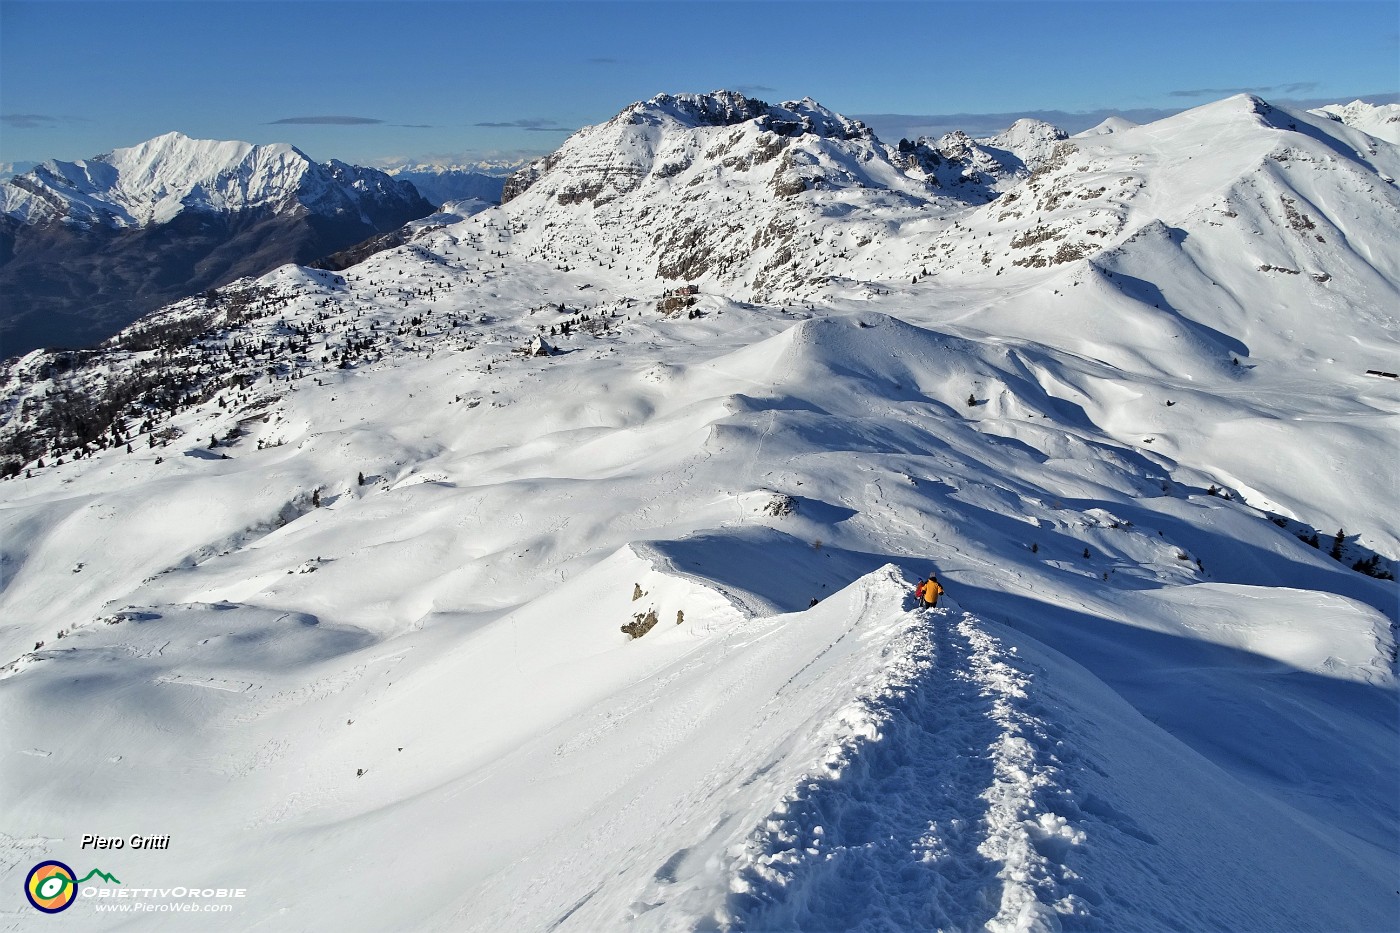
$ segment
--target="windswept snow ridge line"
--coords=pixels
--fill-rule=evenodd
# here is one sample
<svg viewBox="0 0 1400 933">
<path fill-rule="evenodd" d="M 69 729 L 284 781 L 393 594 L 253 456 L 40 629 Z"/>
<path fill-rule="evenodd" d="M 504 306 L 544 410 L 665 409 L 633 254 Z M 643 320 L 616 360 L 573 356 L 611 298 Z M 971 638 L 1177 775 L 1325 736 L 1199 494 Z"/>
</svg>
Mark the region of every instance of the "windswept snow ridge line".
<svg viewBox="0 0 1400 933">
<path fill-rule="evenodd" d="M 1033 675 L 968 613 L 954 624 L 949 609 L 911 616 L 909 629 L 894 643 L 881 679 L 840 714 L 840 735 L 821 762 L 754 832 L 733 864 L 726 927 L 735 930 L 855 929 L 866 930 L 932 929 L 1026 931 L 1059 929 L 1058 915 L 1086 915 L 1087 903 L 1073 892 L 1079 877 L 1066 863 L 1086 834 L 1057 811 L 1071 796 L 1062 779 L 1048 726 L 1032 714 Z"/>
</svg>

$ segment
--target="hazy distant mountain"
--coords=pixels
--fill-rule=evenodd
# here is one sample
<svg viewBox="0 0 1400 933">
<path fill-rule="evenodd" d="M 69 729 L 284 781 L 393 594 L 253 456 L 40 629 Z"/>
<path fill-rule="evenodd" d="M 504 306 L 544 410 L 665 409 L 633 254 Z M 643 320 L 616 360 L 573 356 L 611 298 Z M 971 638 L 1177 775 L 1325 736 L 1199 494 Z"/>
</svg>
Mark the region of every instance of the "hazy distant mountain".
<svg viewBox="0 0 1400 933">
<path fill-rule="evenodd" d="M 449 202 L 474 200 L 499 204 L 507 175 L 514 170 L 492 173 L 469 169 L 428 166 L 387 168 L 385 172 L 396 179 L 411 182 L 422 196 L 435 206 L 440 207 Z"/>
<path fill-rule="evenodd" d="M 39 165 L 40 163 L 29 161 L 18 161 L 14 162 L 0 162 L 0 181 L 6 180 L 18 174 L 22 174 L 31 170 Z"/>
<path fill-rule="evenodd" d="M 172 132 L 136 146 L 75 162 L 49 161 L 0 185 L 0 352 L 10 356 L 37 346 L 80 346 L 100 340 L 136 318 L 172 300 L 292 261 L 307 262 L 431 212 L 432 208 L 411 185 L 377 171 L 334 161 L 318 165 L 292 146 L 192 139 Z"/>
</svg>

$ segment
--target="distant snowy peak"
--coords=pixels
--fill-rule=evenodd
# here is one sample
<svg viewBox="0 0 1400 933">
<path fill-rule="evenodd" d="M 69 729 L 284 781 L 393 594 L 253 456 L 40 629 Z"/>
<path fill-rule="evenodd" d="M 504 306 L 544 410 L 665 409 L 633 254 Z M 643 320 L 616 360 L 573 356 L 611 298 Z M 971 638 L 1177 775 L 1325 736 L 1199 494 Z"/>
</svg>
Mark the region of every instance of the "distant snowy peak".
<svg viewBox="0 0 1400 933">
<path fill-rule="evenodd" d="M 926 210 L 945 203 L 951 211 L 994 199 L 998 178 L 1011 177 L 989 153 L 967 140 L 966 160 L 958 153 L 943 154 L 924 142 L 887 146 L 863 123 L 830 110 L 810 98 L 774 105 L 727 90 L 703 95 L 661 95 L 629 106 L 607 122 L 579 129 L 553 153 L 526 166 L 508 180 L 501 198 L 518 246 L 562 262 L 570 258 L 581 228 L 614 242 L 609 252 L 625 266 L 653 269 L 661 279 L 723 282 L 756 297 L 787 289 L 813 289 L 835 272 L 831 260 L 816 268 L 813 257 L 839 255 L 842 263 L 857 261 L 854 254 L 834 247 L 849 231 L 852 250 L 877 250 L 893 226 L 865 223 L 872 216 L 923 218 Z"/>
<path fill-rule="evenodd" d="M 786 101 L 771 110 L 765 125 L 760 118 L 760 125 L 780 135 L 790 135 L 812 134 L 827 138 L 849 140 L 874 138 L 873 132 L 861 121 L 846 117 L 822 106 L 808 96 L 799 101 Z"/>
<path fill-rule="evenodd" d="M 937 141 L 936 148 L 944 157 L 963 161 L 989 177 L 1023 176 L 1034 170 L 1051 157 L 1057 145 L 1069 136 L 1064 131 L 1046 122 L 1023 117 L 1002 133 L 991 137 L 974 140 L 961 130 L 946 134 Z"/>
<path fill-rule="evenodd" d="M 1068 138 L 1068 134 L 1063 130 L 1047 122 L 1026 118 L 1016 120 L 1007 130 L 994 136 L 979 140 L 984 146 L 1010 151 L 1018 154 L 1041 152 L 1048 154 L 1058 142 Z"/>
<path fill-rule="evenodd" d="M 474 173 L 491 176 L 506 177 L 531 161 L 533 157 L 468 160 L 429 157 L 418 161 L 398 160 L 381 163 L 378 167 L 387 174 L 396 177 L 415 174 L 430 175 L 456 173 Z"/>
<path fill-rule="evenodd" d="M 642 187 L 646 179 L 695 181 L 696 173 L 747 171 L 771 162 L 772 188 L 779 196 L 809 190 L 818 182 L 816 164 L 824 160 L 819 151 L 843 149 L 853 158 L 839 158 L 847 167 L 838 175 L 827 173 L 821 183 L 887 186 L 862 172 L 847 170 L 876 160 L 888 163 L 890 154 L 866 124 L 829 110 L 810 98 L 774 105 L 736 92 L 723 90 L 704 94 L 663 94 L 629 105 L 607 122 L 578 130 L 555 152 L 523 167 L 506 182 L 502 202 L 511 202 L 547 176 L 560 203 L 602 203 Z"/>
<path fill-rule="evenodd" d="M 239 141 L 197 140 L 172 132 L 133 146 L 75 162 L 51 160 L 0 185 L 0 211 L 28 225 L 56 220 L 83 225 L 99 224 L 116 228 L 141 227 L 168 222 L 186 210 L 229 213 L 255 208 L 271 208 L 278 213 L 299 207 L 334 216 L 363 213 L 369 207 L 411 203 L 418 198 L 413 188 L 380 172 L 336 162 L 319 165 L 288 144 L 255 145 Z"/>
<path fill-rule="evenodd" d="M 1348 104 L 1330 104 L 1308 112 L 1333 119 L 1363 131 L 1373 136 L 1395 144 L 1400 144 L 1400 104 L 1375 105 L 1361 100 L 1355 100 Z"/>
<path fill-rule="evenodd" d="M 0 162 L 0 181 L 8 180 L 16 175 L 24 174 L 34 169 L 40 163 L 28 161 L 16 161 L 14 162 Z"/>
<path fill-rule="evenodd" d="M 51 161 L 0 185 L 0 291 L 7 299 L 0 311 L 0 340 L 9 352 L 22 352 L 36 346 L 83 346 L 105 338 L 132 320 L 164 304 L 291 261 L 313 263 L 430 214 L 433 208 L 411 185 L 378 171 L 335 161 L 319 165 L 291 145 L 258 145 L 237 141 L 197 140 L 172 132 L 136 145 L 77 162 Z"/>
<path fill-rule="evenodd" d="M 480 201 L 495 204 L 500 203 L 506 179 L 506 174 L 484 172 L 472 169 L 435 167 L 399 167 L 388 171 L 394 178 L 411 183 L 423 197 L 436 206 L 441 207 L 449 202 L 462 201 Z"/>
<path fill-rule="evenodd" d="M 754 300 L 816 296 L 838 276 L 868 277 L 876 269 L 897 269 L 891 277 L 905 281 L 935 274 L 951 279 L 985 270 L 1040 269 L 1087 260 L 1155 221 L 1177 226 L 1222 212 L 1245 217 L 1252 208 L 1232 200 L 1251 189 L 1273 195 L 1265 226 L 1307 227 L 1296 205 L 1310 199 L 1306 172 L 1345 159 L 1332 180 L 1362 186 L 1395 177 L 1393 150 L 1376 152 L 1360 130 L 1240 94 L 1137 128 L 1120 119 L 1100 133 L 1070 139 L 1062 129 L 1038 120 L 1021 120 L 994 136 L 975 140 L 962 131 L 888 145 L 858 125 L 810 100 L 773 106 L 731 91 L 700 95 L 663 95 L 629 106 L 611 120 L 575 132 L 553 153 L 526 166 L 506 183 L 501 204 L 516 248 L 569 267 L 587 252 L 666 280 L 701 284 Z M 1319 262 L 1285 250 L 1256 264 L 1321 269 Z"/>
<path fill-rule="evenodd" d="M 931 176 L 937 174 L 933 168 L 941 160 L 945 160 L 962 173 L 960 177 L 972 181 L 995 182 L 1023 178 L 1051 157 L 1057 145 L 1069 137 L 1064 131 L 1044 121 L 1023 118 L 1001 133 L 988 138 L 974 139 L 962 130 L 954 130 L 936 139 L 921 137 L 912 144 L 901 141 L 900 152 L 913 152 Z M 947 177 L 939 177 L 939 185 L 947 185 Z"/>
<path fill-rule="evenodd" d="M 657 124 L 668 121 L 687 127 L 740 125 L 752 121 L 760 128 L 787 137 L 809 134 L 838 139 L 872 138 L 873 134 L 862 122 L 845 117 L 826 108 L 809 98 L 785 102 L 776 106 L 734 91 L 720 90 L 705 94 L 658 95 L 647 101 L 635 103 L 624 109 L 613 121 L 634 125 Z"/>
<path fill-rule="evenodd" d="M 68 162 L 50 160 L 3 186 L 3 211 L 30 223 L 61 217 L 77 223 L 103 223 L 116 228 L 167 222 L 188 207 L 224 212 L 283 200 L 296 191 L 312 162 L 288 145 L 257 146 L 237 141 L 196 140 L 171 132 L 129 148 L 119 148 L 91 159 Z"/>
<path fill-rule="evenodd" d="M 1125 131 L 1140 125 L 1120 116 L 1114 115 L 1107 118 L 1095 126 L 1076 134 L 1075 137 L 1089 137 L 1101 135 L 1108 135 Z"/>
<path fill-rule="evenodd" d="M 367 222 L 373 222 L 373 215 L 380 212 L 391 212 L 404 206 L 424 200 L 411 182 L 395 179 L 380 171 L 335 160 L 331 160 L 323 165 L 312 165 L 303 177 L 304 182 L 316 182 L 304 185 L 298 196 L 300 203 L 317 213 L 338 215 L 358 211 Z M 329 184 L 323 177 L 328 176 Z"/>
</svg>

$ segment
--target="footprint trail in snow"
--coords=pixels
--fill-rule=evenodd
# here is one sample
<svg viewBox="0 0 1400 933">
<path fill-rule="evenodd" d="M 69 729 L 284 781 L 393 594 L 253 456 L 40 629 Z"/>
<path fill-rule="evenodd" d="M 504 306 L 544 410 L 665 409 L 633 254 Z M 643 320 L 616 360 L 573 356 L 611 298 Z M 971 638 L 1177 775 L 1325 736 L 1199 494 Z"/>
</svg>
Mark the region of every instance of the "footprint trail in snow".
<svg viewBox="0 0 1400 933">
<path fill-rule="evenodd" d="M 1048 930 L 1061 928 L 1061 918 L 1086 917 L 1093 894 L 1084 889 L 1070 865 L 1086 834 L 1057 811 L 1076 813 L 1046 724 L 1034 715 L 1035 674 L 969 613 L 958 618 L 947 608 L 928 612 L 907 653 L 909 674 L 866 703 L 865 717 L 877 727 L 830 750 L 822 770 L 805 780 L 753 835 L 732 879 L 728 921 L 734 930 Z"/>
</svg>

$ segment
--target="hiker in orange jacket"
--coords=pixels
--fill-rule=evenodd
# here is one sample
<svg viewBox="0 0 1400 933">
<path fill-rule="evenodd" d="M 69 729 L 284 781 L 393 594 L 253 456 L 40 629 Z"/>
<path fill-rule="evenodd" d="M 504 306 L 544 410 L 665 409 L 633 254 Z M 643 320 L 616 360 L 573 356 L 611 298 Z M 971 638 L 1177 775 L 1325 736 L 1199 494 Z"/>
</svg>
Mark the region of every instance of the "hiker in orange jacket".
<svg viewBox="0 0 1400 933">
<path fill-rule="evenodd" d="M 922 602 L 925 608 L 936 608 L 939 597 L 944 593 L 944 589 L 938 581 L 934 573 L 930 573 L 929 578 L 916 588 L 916 595 Z"/>
</svg>

